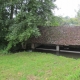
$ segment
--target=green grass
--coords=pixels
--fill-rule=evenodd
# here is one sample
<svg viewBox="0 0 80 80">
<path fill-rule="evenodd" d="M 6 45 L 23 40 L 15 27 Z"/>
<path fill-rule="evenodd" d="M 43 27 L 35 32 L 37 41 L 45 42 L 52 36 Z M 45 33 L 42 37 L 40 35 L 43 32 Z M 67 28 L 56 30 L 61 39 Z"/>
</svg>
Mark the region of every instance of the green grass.
<svg viewBox="0 0 80 80">
<path fill-rule="evenodd" d="M 76 59 L 68 58 L 60 56 L 55 56 L 57 55 L 43 53 L 33 52 L 23 52 L 19 53 L 13 54 L 4 55 L 0 55 L 0 80 L 80 80 L 80 59 Z"/>
</svg>

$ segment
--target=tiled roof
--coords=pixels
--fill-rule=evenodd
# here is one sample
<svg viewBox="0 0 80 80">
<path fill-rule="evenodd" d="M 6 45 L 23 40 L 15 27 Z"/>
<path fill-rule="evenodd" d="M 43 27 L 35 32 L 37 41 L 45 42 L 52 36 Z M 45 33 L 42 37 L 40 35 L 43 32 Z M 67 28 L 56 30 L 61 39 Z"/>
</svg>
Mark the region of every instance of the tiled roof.
<svg viewBox="0 0 80 80">
<path fill-rule="evenodd" d="M 50 44 L 63 45 L 80 45 L 80 27 L 78 26 L 64 26 L 60 27 L 40 27 L 41 36 L 40 36 L 37 38 L 32 39 L 32 43 L 37 43 L 46 44 Z"/>
</svg>

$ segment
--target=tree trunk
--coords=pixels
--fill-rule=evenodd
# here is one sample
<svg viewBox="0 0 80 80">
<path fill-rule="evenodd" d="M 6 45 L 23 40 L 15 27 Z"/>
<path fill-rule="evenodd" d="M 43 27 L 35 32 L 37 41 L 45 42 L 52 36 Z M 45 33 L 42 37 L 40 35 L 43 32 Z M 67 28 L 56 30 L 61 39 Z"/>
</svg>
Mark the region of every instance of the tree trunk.
<svg viewBox="0 0 80 80">
<path fill-rule="evenodd" d="M 11 7 L 10 19 L 14 19 L 13 18 L 14 6 L 12 4 Z"/>
<path fill-rule="evenodd" d="M 16 7 L 15 13 L 17 16 L 17 4 Z"/>
</svg>

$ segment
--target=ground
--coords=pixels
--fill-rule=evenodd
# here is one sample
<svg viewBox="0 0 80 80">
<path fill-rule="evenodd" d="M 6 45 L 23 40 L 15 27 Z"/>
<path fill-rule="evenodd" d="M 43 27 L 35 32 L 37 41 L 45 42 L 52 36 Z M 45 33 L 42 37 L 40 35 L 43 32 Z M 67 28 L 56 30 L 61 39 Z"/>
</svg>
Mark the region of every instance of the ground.
<svg viewBox="0 0 80 80">
<path fill-rule="evenodd" d="M 10 54 L 4 55 L 0 55 L 0 80 L 80 80 L 80 59 L 67 58 L 65 57 L 59 56 L 52 54 L 49 53 L 45 54 L 47 53 L 31 52 L 19 52 L 21 53 Z"/>
</svg>

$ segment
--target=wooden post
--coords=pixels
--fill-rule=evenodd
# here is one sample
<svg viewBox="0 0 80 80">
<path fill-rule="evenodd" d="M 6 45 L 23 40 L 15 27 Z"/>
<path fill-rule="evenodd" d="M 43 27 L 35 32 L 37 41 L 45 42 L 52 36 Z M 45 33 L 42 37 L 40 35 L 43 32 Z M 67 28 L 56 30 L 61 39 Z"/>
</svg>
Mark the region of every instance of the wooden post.
<svg viewBox="0 0 80 80">
<path fill-rule="evenodd" d="M 59 45 L 56 46 L 56 51 L 59 51 Z"/>
<path fill-rule="evenodd" d="M 32 43 L 31 48 L 32 50 L 36 48 L 35 47 L 34 43 Z"/>
<path fill-rule="evenodd" d="M 56 47 L 56 52 L 57 50 L 56 54 L 59 55 L 59 51 L 60 49 L 58 44 Z"/>
</svg>

